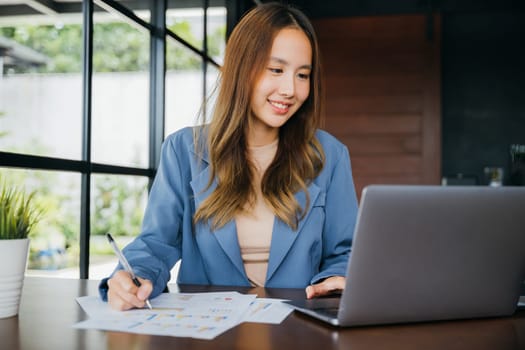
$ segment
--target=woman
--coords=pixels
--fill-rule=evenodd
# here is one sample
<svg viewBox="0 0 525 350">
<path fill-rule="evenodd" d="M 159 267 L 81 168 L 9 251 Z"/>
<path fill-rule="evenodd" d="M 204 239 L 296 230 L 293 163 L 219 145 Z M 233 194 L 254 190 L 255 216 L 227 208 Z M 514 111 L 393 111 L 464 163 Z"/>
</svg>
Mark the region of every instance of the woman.
<svg viewBox="0 0 525 350">
<path fill-rule="evenodd" d="M 267 3 L 256 7 L 246 14 L 233 31 L 228 41 L 213 118 L 209 125 L 179 130 L 164 141 L 159 168 L 151 190 L 141 234 L 123 250 L 141 283 L 140 288 L 134 285 L 128 273 L 118 269 L 109 280 L 103 280 L 100 289 L 102 298 L 107 299 L 113 308 L 120 310 L 144 306 L 145 300 L 162 292 L 170 278 L 170 269 L 181 259 L 177 283 L 247 286 L 306 288 L 307 299 L 344 288 L 344 278 L 356 218 L 357 204 L 347 148 L 326 132 L 318 130 L 321 119 L 321 82 L 318 44 L 311 24 L 301 12 L 289 6 L 277 3 Z"/>
</svg>

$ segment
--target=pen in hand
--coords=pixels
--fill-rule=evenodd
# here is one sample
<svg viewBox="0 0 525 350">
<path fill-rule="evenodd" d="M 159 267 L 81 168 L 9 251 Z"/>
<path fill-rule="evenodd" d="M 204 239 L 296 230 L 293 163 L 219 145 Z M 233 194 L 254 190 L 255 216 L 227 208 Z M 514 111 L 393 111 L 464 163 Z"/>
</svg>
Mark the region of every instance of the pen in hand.
<svg viewBox="0 0 525 350">
<path fill-rule="evenodd" d="M 138 279 L 135 275 L 129 263 L 121 251 L 116 244 L 113 238 L 110 234 L 111 233 L 107 233 L 106 235 L 109 242 L 119 260 L 121 265 L 124 267 L 125 271 L 129 273 L 134 284 L 138 287 L 142 286 L 141 285 L 140 281 Z M 145 302 L 148 308 L 152 309 L 151 302 L 147 299 Z"/>
</svg>

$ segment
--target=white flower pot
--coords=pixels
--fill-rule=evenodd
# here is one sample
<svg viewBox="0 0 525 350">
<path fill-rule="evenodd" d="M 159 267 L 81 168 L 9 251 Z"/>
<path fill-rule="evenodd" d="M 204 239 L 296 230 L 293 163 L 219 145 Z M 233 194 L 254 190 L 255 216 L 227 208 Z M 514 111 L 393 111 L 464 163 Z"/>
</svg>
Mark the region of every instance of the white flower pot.
<svg viewBox="0 0 525 350">
<path fill-rule="evenodd" d="M 24 280 L 28 257 L 29 239 L 10 239 L 6 240 L 0 240 L 0 318 L 5 318 L 17 315 L 19 308 L 22 289 Z"/>
</svg>

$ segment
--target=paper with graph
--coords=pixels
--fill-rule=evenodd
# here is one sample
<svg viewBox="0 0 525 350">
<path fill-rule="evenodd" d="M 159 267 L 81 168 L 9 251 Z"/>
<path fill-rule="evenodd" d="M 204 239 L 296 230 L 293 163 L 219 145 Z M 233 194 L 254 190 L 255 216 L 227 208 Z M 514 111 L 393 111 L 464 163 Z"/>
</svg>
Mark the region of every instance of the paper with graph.
<svg viewBox="0 0 525 350">
<path fill-rule="evenodd" d="M 284 304 L 282 299 L 257 298 L 252 301 L 248 309 L 243 318 L 243 322 L 265 323 L 274 324 L 279 324 L 294 310 L 288 304 Z"/>
<path fill-rule="evenodd" d="M 94 329 L 156 335 L 163 335 L 204 339 L 212 339 L 220 334 L 244 321 L 271 323 L 280 323 L 292 310 L 276 299 L 256 299 L 256 295 L 245 295 L 235 292 L 218 292 L 216 293 L 164 293 L 150 301 L 154 309 L 137 309 L 121 312 L 110 309 L 107 303 L 103 302 L 97 297 L 93 296 L 80 297 L 76 300 L 88 315 L 89 319 L 75 324 L 74 328 L 87 329 Z"/>
</svg>

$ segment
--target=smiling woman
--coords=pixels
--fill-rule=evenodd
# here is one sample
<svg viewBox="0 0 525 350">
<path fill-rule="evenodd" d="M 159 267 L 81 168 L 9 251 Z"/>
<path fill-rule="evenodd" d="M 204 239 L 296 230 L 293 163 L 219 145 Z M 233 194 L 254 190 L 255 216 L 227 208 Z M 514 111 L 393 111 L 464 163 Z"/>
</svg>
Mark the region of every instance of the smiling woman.
<svg viewBox="0 0 525 350">
<path fill-rule="evenodd" d="M 300 30 L 293 28 L 280 30 L 276 36 L 273 43 L 267 68 L 256 81 L 251 103 L 253 115 L 250 119 L 249 133 L 247 137 L 248 144 L 254 146 L 267 144 L 277 139 L 279 128 L 291 118 L 308 97 L 310 89 L 310 76 L 312 56 L 312 50 L 307 36 Z"/>
<path fill-rule="evenodd" d="M 323 295 L 342 288 L 356 218 L 357 204 L 347 148 L 331 135 L 319 129 L 321 118 L 321 85 L 319 51 L 313 27 L 305 15 L 294 7 L 278 3 L 265 3 L 254 8 L 245 15 L 231 33 L 225 52 L 224 64 L 220 73 L 217 99 L 210 123 L 183 129 L 168 136 L 163 145 L 160 164 L 150 195 L 140 235 L 123 250 L 141 283 L 139 288 L 131 282 L 130 275 L 119 267 L 109 279 L 104 279 L 100 286 L 101 295 L 117 310 L 144 306 L 145 299 L 154 297 L 163 291 L 169 279 L 169 271 L 177 261 L 181 261 L 177 282 L 197 284 L 306 288 L 307 298 Z"/>
</svg>

